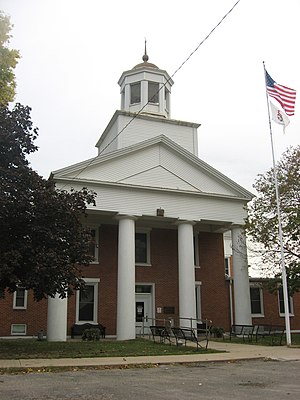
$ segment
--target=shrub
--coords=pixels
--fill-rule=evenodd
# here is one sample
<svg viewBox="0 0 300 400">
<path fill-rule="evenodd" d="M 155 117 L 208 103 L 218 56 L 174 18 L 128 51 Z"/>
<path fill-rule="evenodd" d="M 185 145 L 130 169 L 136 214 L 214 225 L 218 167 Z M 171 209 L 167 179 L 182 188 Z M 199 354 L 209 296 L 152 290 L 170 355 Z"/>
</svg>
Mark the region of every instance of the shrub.
<svg viewBox="0 0 300 400">
<path fill-rule="evenodd" d="M 91 341 L 99 340 L 100 338 L 100 330 L 97 328 L 88 328 L 90 329 L 85 329 L 82 335 L 82 340 L 86 340 Z"/>
<path fill-rule="evenodd" d="M 215 337 L 219 338 L 223 337 L 223 335 L 225 331 L 223 327 L 212 327 L 211 332 L 214 336 Z"/>
</svg>

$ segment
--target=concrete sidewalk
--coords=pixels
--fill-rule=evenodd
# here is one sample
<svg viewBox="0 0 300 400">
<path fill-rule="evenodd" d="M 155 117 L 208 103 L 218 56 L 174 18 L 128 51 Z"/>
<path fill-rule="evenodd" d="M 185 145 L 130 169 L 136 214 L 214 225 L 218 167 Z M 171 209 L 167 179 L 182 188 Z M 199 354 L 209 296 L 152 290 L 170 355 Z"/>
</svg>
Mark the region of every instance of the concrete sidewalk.
<svg viewBox="0 0 300 400">
<path fill-rule="evenodd" d="M 30 368 L 65 367 L 95 367 L 137 365 L 188 363 L 231 361 L 237 360 L 256 359 L 260 358 L 284 361 L 300 361 L 300 348 L 295 348 L 283 346 L 262 346 L 242 344 L 236 344 L 224 342 L 210 342 L 209 348 L 223 351 L 222 353 L 218 353 L 183 355 L 155 356 L 119 357 L 72 358 L 50 359 L 29 359 L 7 360 L 0 360 L 0 369 L 15 368 Z"/>
</svg>

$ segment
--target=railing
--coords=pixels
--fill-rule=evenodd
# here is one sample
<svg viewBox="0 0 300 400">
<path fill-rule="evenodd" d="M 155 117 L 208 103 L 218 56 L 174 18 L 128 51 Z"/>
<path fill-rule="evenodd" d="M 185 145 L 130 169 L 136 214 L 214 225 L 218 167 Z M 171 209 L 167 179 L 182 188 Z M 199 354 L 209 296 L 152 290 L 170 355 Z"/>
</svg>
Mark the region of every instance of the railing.
<svg viewBox="0 0 300 400">
<path fill-rule="evenodd" d="M 142 318 L 142 327 L 139 326 L 140 330 L 139 335 L 143 336 L 148 335 L 150 336 L 151 334 L 149 326 L 154 325 L 164 326 L 169 330 L 171 330 L 171 327 L 177 327 L 195 329 L 195 330 L 200 329 L 204 329 L 208 330 L 211 325 L 212 325 L 212 321 L 207 319 L 197 320 L 199 319 L 181 317 L 171 318 L 172 317 L 161 319 L 155 318 L 151 318 L 147 316 Z"/>
</svg>

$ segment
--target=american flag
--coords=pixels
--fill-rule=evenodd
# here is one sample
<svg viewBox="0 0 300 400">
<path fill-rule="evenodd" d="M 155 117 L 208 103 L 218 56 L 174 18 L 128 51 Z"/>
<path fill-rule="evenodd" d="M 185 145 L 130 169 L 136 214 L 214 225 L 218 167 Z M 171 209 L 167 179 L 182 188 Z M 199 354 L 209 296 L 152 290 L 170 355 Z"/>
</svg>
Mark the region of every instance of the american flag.
<svg viewBox="0 0 300 400">
<path fill-rule="evenodd" d="M 296 90 L 295 92 L 295 90 L 282 85 L 276 83 L 271 77 L 265 69 L 266 88 L 267 92 L 267 93 L 278 101 L 286 113 L 286 114 L 290 116 L 294 115 L 295 111 Z"/>
</svg>

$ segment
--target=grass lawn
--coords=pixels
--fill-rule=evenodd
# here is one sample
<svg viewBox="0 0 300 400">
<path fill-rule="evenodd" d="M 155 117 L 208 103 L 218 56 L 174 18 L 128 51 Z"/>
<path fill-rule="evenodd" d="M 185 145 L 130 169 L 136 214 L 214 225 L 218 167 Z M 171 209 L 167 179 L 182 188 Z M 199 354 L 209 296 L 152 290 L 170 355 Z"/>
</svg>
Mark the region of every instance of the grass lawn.
<svg viewBox="0 0 300 400">
<path fill-rule="evenodd" d="M 230 342 L 229 337 L 225 338 L 225 342 L 237 343 L 242 344 L 257 345 L 270 346 L 279 345 L 279 338 L 275 337 L 272 343 L 272 337 L 267 337 L 261 338 L 256 342 L 254 337 L 252 341 L 248 342 L 247 338 L 245 341 L 241 338 L 235 337 L 232 338 Z M 292 346 L 299 347 L 300 347 L 300 334 L 292 334 L 291 336 Z M 283 338 L 281 345 L 286 345 L 286 335 L 284 335 Z M 211 338 L 211 341 L 223 341 L 223 339 Z"/>
<path fill-rule="evenodd" d="M 112 357 L 166 355 L 205 353 L 217 352 L 211 349 L 199 349 L 197 352 L 196 348 L 187 346 L 178 347 L 175 345 L 156 343 L 150 340 L 142 339 L 138 339 L 126 341 L 107 340 L 93 341 L 79 341 L 55 342 L 40 341 L 33 339 L 0 339 L 0 359 L 15 359 L 46 358 L 72 358 L 95 357 Z"/>
</svg>

